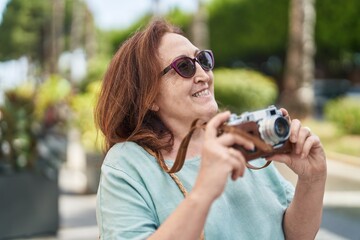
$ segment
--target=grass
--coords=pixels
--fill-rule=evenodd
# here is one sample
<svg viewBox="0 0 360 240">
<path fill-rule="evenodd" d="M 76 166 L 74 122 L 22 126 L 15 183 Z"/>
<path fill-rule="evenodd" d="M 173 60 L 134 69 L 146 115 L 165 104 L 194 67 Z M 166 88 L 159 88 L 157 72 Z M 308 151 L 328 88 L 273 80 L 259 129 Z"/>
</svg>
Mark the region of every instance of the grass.
<svg viewBox="0 0 360 240">
<path fill-rule="evenodd" d="M 341 129 L 331 122 L 315 120 L 316 119 L 307 119 L 302 121 L 302 124 L 311 128 L 312 132 L 318 136 L 319 136 L 324 147 L 327 152 L 332 152 L 356 157 L 360 157 L 360 135 L 348 135 L 344 133 Z"/>
</svg>

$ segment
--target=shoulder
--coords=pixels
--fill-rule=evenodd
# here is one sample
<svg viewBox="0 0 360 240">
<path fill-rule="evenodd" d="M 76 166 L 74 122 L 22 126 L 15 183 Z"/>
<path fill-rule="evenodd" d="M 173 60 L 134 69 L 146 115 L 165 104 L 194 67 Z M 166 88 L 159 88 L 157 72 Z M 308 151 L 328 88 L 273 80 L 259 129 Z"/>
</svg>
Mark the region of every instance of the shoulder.
<svg viewBox="0 0 360 240">
<path fill-rule="evenodd" d="M 122 142 L 114 145 L 107 153 L 101 168 L 103 175 L 114 175 L 120 177 L 129 177 L 138 182 L 142 182 L 144 178 L 154 178 L 157 173 L 161 175 L 161 168 L 158 163 L 155 157 L 148 153 L 144 148 L 133 142 Z"/>
<path fill-rule="evenodd" d="M 151 155 L 143 148 L 136 143 L 132 142 L 121 142 L 123 143 L 118 143 L 111 147 L 107 153 L 105 157 L 104 161 L 102 165 L 102 173 L 106 169 L 107 171 L 116 172 L 122 172 L 128 175 L 134 176 L 138 175 L 148 168 L 158 168 L 157 160 Z"/>
<path fill-rule="evenodd" d="M 154 158 L 154 157 L 150 155 L 147 151 L 136 143 L 134 142 L 121 142 L 123 143 L 118 143 L 111 147 L 107 153 L 104 160 L 104 165 L 110 166 L 114 168 L 121 168 L 125 166 L 126 164 L 130 164 L 135 161 L 138 162 L 144 160 L 150 160 Z"/>
</svg>

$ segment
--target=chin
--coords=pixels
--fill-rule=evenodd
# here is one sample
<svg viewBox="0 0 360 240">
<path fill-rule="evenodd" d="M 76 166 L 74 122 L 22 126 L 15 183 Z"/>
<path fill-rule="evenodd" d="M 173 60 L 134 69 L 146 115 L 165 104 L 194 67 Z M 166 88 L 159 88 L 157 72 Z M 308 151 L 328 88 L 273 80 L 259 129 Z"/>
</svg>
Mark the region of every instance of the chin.
<svg viewBox="0 0 360 240">
<path fill-rule="evenodd" d="M 209 107 L 206 112 L 204 112 L 200 118 L 201 119 L 206 122 L 208 121 L 218 113 L 218 108 L 217 103 L 216 105 Z"/>
</svg>

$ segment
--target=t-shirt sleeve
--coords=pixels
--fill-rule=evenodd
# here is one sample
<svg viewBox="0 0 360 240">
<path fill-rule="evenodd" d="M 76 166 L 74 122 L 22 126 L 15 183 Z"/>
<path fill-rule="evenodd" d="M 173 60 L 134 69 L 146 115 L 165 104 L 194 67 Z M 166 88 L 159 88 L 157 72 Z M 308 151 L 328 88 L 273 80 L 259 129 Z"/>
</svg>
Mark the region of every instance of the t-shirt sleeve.
<svg viewBox="0 0 360 240">
<path fill-rule="evenodd" d="M 97 197 L 97 217 L 101 239 L 129 239 L 133 240 L 138 239 L 145 239 L 155 231 L 159 225 L 151 198 L 145 187 L 139 182 L 122 170 L 110 165 L 104 163 L 102 167 L 101 179 Z"/>
</svg>

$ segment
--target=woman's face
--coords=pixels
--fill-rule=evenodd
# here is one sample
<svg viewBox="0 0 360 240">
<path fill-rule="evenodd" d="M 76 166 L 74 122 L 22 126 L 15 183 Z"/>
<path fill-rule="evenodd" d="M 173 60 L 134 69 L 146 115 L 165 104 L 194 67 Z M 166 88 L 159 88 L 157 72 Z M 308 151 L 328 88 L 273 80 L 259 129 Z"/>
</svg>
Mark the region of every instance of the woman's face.
<svg viewBox="0 0 360 240">
<path fill-rule="evenodd" d="M 175 126 L 173 124 L 188 124 L 197 118 L 207 121 L 216 114 L 218 107 L 214 97 L 214 77 L 212 71 L 206 71 L 202 69 L 200 65 L 196 61 L 196 71 L 194 76 L 190 78 L 182 78 L 173 68 L 162 77 L 159 93 L 154 103 L 155 108 L 160 117 L 170 128 Z M 199 51 L 186 37 L 173 33 L 167 33 L 162 38 L 159 49 L 158 48 L 162 69 L 163 69 L 170 65 L 174 60 L 181 56 L 187 56 L 193 59 Z"/>
</svg>

